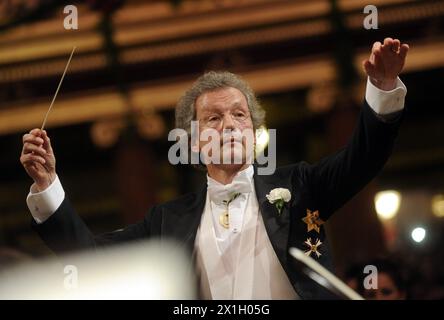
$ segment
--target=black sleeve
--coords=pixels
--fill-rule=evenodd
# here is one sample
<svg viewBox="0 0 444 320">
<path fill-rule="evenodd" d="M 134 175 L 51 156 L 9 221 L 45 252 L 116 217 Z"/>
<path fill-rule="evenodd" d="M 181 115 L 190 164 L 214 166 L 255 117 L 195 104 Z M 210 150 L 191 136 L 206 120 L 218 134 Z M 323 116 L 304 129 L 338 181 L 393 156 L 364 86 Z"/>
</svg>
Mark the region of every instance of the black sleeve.
<svg viewBox="0 0 444 320">
<path fill-rule="evenodd" d="M 305 185 L 309 186 L 310 191 L 321 217 L 325 220 L 356 194 L 380 172 L 391 154 L 397 134 L 404 112 L 398 112 L 390 117 L 382 118 L 375 113 L 365 100 L 361 109 L 358 121 L 351 138 L 346 146 L 337 152 L 321 160 L 317 164 L 303 166 L 301 175 Z"/>
<path fill-rule="evenodd" d="M 113 244 L 140 239 L 148 238 L 152 232 L 152 218 L 156 210 L 154 206 L 141 222 L 127 226 L 126 228 L 97 236 L 94 236 L 75 210 L 66 196 L 59 208 L 42 224 L 37 224 L 33 219 L 32 227 L 39 235 L 48 247 L 57 254 L 61 254 L 70 251 L 88 249 L 92 249 Z"/>
</svg>

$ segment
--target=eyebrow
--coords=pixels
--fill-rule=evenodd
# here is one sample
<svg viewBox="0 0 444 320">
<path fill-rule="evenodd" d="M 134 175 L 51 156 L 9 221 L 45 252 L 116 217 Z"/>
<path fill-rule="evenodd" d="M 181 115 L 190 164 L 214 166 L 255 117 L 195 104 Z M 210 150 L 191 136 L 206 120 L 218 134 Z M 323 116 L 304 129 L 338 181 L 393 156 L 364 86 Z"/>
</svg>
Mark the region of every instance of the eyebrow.
<svg viewBox="0 0 444 320">
<path fill-rule="evenodd" d="M 208 115 L 216 113 L 220 113 L 223 107 L 218 105 L 215 105 L 211 106 L 215 109 L 209 110 L 208 109 L 208 105 L 206 105 L 202 110 L 202 116 L 208 116 Z M 242 108 L 242 104 L 241 101 L 237 100 L 231 106 L 231 108 Z M 247 111 L 249 111 L 248 104 L 247 105 Z"/>
<path fill-rule="evenodd" d="M 242 106 L 240 102 L 238 101 L 237 101 L 233 103 L 232 106 L 237 107 L 241 107 Z"/>
<path fill-rule="evenodd" d="M 201 113 L 204 115 L 212 114 L 217 113 L 219 113 L 221 111 L 220 108 L 215 107 L 218 109 L 215 109 L 209 110 L 205 108 L 206 109 L 203 109 Z"/>
</svg>

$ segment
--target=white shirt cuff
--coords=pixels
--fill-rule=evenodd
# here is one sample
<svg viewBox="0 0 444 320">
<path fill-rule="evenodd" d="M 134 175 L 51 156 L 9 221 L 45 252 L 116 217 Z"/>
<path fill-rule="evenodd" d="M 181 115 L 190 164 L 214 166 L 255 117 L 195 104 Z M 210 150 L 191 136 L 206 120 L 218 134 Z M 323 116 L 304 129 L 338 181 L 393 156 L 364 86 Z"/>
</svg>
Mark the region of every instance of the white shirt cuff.
<svg viewBox="0 0 444 320">
<path fill-rule="evenodd" d="M 63 188 L 57 175 L 56 178 L 49 187 L 44 190 L 45 191 L 38 192 L 34 183 L 32 186 L 26 200 L 28 207 L 35 221 L 40 224 L 47 220 L 59 207 L 63 201 L 65 196 L 65 193 Z"/>
<path fill-rule="evenodd" d="M 398 76 L 396 86 L 393 90 L 387 91 L 382 90 L 378 88 L 371 83 L 370 79 L 367 79 L 366 96 L 366 100 L 369 105 L 377 114 L 382 115 L 390 114 L 391 113 L 402 110 L 404 107 L 405 97 L 407 93 L 407 88 Z"/>
</svg>

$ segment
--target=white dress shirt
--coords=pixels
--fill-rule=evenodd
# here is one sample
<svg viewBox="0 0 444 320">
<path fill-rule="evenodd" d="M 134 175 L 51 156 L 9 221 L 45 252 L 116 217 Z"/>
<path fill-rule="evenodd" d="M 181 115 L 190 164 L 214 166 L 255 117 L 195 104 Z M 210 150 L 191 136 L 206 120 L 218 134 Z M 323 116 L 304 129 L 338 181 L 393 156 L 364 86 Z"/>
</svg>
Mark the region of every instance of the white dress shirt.
<svg viewBox="0 0 444 320">
<path fill-rule="evenodd" d="M 224 186 L 207 176 L 208 186 L 207 198 L 199 227 L 196 234 L 195 245 L 197 274 L 200 280 L 200 296 L 205 299 L 244 300 L 297 299 L 298 297 L 273 248 L 265 227 L 260 210 L 254 186 L 254 169 L 252 165 L 237 173 L 230 184 Z M 229 207 L 230 225 L 226 230 L 220 223 L 218 206 L 213 204 L 231 197 L 232 193 L 240 193 L 239 197 L 232 201 L 234 207 Z M 218 236 L 216 230 L 222 228 L 222 236 Z M 230 218 L 235 215 L 234 219 Z"/>
<path fill-rule="evenodd" d="M 226 239 L 229 234 L 235 234 L 242 231 L 243 219 L 243 212 L 245 212 L 246 205 L 253 189 L 253 179 L 254 171 L 253 166 L 250 166 L 236 175 L 230 184 L 224 185 L 213 179 L 207 175 L 207 188 L 209 196 L 211 209 L 213 216 L 213 222 L 217 227 L 215 228 L 216 236 L 222 240 Z M 226 230 L 219 222 L 220 216 L 228 210 L 229 227 Z M 239 192 L 239 195 L 227 205 L 223 203 L 223 201 L 229 199 L 231 195 L 236 192 Z"/>
</svg>

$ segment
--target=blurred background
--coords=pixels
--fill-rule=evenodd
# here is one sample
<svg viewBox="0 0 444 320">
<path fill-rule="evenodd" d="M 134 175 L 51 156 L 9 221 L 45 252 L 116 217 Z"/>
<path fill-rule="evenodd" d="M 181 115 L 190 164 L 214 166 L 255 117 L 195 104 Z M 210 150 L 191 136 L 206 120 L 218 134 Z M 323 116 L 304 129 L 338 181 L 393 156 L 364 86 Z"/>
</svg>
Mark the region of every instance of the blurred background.
<svg viewBox="0 0 444 320">
<path fill-rule="evenodd" d="M 395 262 L 412 299 L 444 298 L 444 251 L 440 245 L 444 240 L 444 80 L 444 1 L 376 0 L 371 2 L 378 10 L 377 29 L 364 29 L 364 8 L 369 2 L 361 0 L 173 0 L 169 1 L 115 0 L 56 1 L 50 0 L 0 0 L 0 267 L 19 261 L 27 261 L 52 254 L 30 228 L 31 216 L 24 202 L 32 182 L 19 163 L 22 135 L 35 127 L 40 127 L 73 46 L 77 49 L 46 126 L 57 160 L 57 171 L 67 194 L 93 233 L 110 231 L 141 219 L 151 206 L 197 189 L 205 180 L 205 174 L 185 165 L 173 166 L 168 163 L 167 152 L 172 143 L 167 140 L 167 134 L 174 126 L 174 106 L 183 91 L 205 70 L 225 69 L 243 76 L 257 93 L 267 113 L 267 127 L 277 129 L 277 164 L 284 165 L 303 160 L 314 162 L 343 146 L 352 132 L 364 95 L 366 80 L 360 64 L 369 54 L 373 42 L 389 37 L 397 38 L 411 46 L 401 78 L 408 88 L 405 116 L 393 154 L 381 174 L 328 222 L 327 228 L 338 274 L 346 279 L 356 265 L 381 258 Z M 64 29 L 66 5 L 74 5 L 78 11 L 78 29 Z"/>
</svg>

